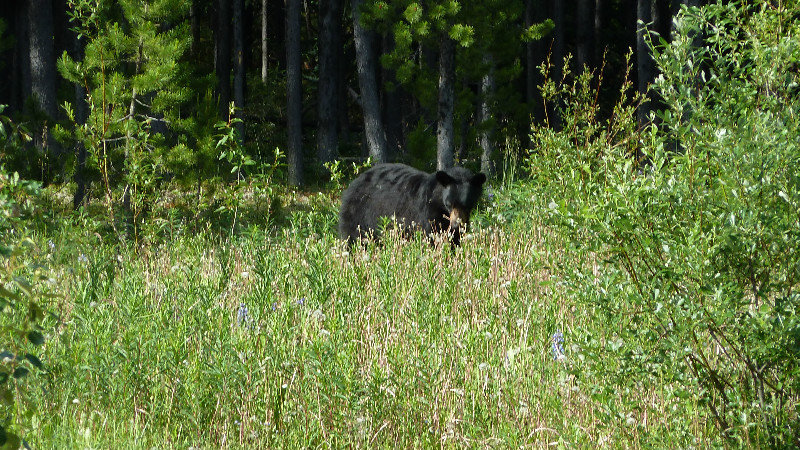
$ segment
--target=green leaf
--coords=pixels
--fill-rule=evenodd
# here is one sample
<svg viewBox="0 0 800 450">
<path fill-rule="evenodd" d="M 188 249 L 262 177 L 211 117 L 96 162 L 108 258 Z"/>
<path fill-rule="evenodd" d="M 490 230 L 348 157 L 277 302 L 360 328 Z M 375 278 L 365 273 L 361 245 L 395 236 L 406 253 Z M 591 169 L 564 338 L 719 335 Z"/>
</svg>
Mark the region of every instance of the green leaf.
<svg viewBox="0 0 800 450">
<path fill-rule="evenodd" d="M 408 22 L 412 24 L 419 21 L 422 16 L 422 10 L 421 6 L 417 3 L 411 3 L 406 9 L 403 14 L 405 18 Z"/>
<path fill-rule="evenodd" d="M 33 344 L 37 346 L 43 345 L 44 341 L 44 337 L 40 332 L 36 331 L 30 331 L 27 335 L 28 340 Z"/>
<path fill-rule="evenodd" d="M 30 362 L 33 366 L 39 369 L 43 369 L 43 365 L 40 359 L 34 355 L 30 354 L 26 354 L 24 358 Z"/>
<path fill-rule="evenodd" d="M 1 296 L 9 298 L 15 301 L 20 301 L 20 296 L 8 290 L 4 287 L 0 285 L 0 294 Z"/>
</svg>

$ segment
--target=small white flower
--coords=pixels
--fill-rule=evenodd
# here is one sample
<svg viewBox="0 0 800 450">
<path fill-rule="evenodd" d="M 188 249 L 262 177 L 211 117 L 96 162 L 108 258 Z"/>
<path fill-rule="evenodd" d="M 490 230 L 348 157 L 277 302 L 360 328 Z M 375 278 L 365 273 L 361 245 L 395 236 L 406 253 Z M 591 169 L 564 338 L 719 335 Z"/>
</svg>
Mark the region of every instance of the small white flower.
<svg viewBox="0 0 800 450">
<path fill-rule="evenodd" d="M 326 315 L 319 309 L 315 309 L 309 313 L 310 317 L 321 322 L 325 320 L 326 319 Z"/>
</svg>

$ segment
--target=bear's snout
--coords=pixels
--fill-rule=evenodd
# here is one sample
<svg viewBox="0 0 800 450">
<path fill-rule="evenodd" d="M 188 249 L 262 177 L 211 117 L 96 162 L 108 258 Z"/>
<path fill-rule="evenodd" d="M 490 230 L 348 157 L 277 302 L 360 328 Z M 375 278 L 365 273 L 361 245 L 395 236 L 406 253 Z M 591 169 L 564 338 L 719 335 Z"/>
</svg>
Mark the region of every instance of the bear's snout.
<svg viewBox="0 0 800 450">
<path fill-rule="evenodd" d="M 449 230 L 453 232 L 460 232 L 462 228 L 466 228 L 469 218 L 469 213 L 463 209 L 457 207 L 453 207 L 450 213 L 449 218 Z"/>
</svg>

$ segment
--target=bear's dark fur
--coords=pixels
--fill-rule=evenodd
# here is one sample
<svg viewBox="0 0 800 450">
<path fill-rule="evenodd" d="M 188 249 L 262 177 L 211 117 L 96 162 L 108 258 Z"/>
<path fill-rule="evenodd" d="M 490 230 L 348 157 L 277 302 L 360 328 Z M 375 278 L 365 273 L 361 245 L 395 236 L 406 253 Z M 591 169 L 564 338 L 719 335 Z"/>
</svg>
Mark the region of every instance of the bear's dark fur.
<svg viewBox="0 0 800 450">
<path fill-rule="evenodd" d="M 340 212 L 339 232 L 341 238 L 351 243 L 364 238 L 377 237 L 382 218 L 393 218 L 405 232 L 415 229 L 423 231 L 428 236 L 436 232 L 447 231 L 450 235 L 453 243 L 459 245 L 462 231 L 469 221 L 470 215 L 479 200 L 486 177 L 482 172 L 476 175 L 467 169 L 458 167 L 429 174 L 402 164 L 379 164 L 366 171 L 353 181 L 343 194 Z"/>
</svg>

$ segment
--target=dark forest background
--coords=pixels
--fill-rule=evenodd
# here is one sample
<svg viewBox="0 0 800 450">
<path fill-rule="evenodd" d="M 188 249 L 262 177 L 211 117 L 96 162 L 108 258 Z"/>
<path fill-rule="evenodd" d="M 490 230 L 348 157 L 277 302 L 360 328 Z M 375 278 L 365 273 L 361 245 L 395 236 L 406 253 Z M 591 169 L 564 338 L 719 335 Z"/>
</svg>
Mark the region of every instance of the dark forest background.
<svg viewBox="0 0 800 450">
<path fill-rule="evenodd" d="M 373 162 L 402 161 L 426 170 L 461 164 L 492 174 L 502 159 L 530 146 L 529 133 L 532 122 L 559 128 L 558 104 L 544 105 L 540 89 L 544 74 L 560 79 L 565 54 L 574 74 L 588 69 L 605 78 L 610 93 L 598 92 L 602 111 L 609 113 L 621 80 L 628 72 L 626 57 L 633 51 L 631 78 L 634 87 L 644 93 L 655 74 L 646 40 L 669 39 L 672 18 L 686 1 L 652 0 L 508 1 L 327 1 L 163 0 L 143 1 L 29 0 L 4 2 L 0 9 L 0 104 L 7 106 L 3 113 L 27 130 L 30 143 L 3 149 L 5 168 L 45 183 L 75 180 L 75 205 L 80 206 L 91 183 L 105 179 L 108 190 L 148 178 L 198 180 L 234 172 L 241 176 L 264 162 L 274 162 L 276 148 L 286 155 L 288 183 L 299 186 L 328 177 L 324 163 L 372 158 Z M 221 152 L 220 139 L 225 134 L 218 121 L 231 130 L 236 152 Z M 646 123 L 651 104 L 645 103 L 639 110 L 640 123 Z"/>
</svg>

